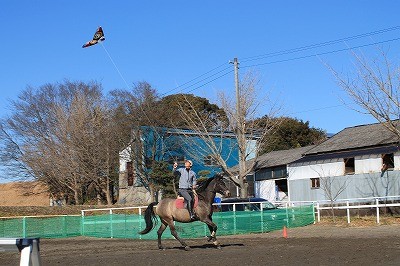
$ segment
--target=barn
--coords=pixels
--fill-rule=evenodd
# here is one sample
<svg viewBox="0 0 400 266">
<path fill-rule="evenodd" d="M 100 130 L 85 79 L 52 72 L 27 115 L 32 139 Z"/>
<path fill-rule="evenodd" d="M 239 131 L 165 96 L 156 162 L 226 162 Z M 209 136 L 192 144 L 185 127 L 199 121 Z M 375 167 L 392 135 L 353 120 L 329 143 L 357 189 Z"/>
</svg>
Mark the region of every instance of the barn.
<svg viewBox="0 0 400 266">
<path fill-rule="evenodd" d="M 301 158 L 302 158 L 303 154 L 315 146 L 307 146 L 293 149 L 274 151 L 266 153 L 258 157 L 252 174 L 247 177 L 250 182 L 255 184 L 253 185 L 254 191 L 254 196 L 267 199 L 271 202 L 282 201 L 286 201 L 289 199 L 288 184 L 288 164 Z"/>
<path fill-rule="evenodd" d="M 396 196 L 400 194 L 400 161 L 399 138 L 380 123 L 376 123 L 345 128 L 324 142 L 306 151 L 302 157 L 288 164 L 288 192 L 290 201 L 316 201 L 346 199 L 356 198 Z"/>
</svg>

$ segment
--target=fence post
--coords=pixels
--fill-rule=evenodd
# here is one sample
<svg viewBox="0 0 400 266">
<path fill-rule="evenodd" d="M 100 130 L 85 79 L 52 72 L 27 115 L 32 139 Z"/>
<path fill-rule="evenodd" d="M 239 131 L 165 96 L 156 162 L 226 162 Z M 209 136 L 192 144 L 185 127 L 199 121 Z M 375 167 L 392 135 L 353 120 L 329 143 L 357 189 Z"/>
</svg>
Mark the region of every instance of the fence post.
<svg viewBox="0 0 400 266">
<path fill-rule="evenodd" d="M 142 209 L 143 208 L 139 207 L 139 231 L 142 231 L 142 220 L 143 220 L 141 216 L 142 216 Z M 142 239 L 142 235 L 140 233 L 139 235 L 139 239 Z"/>
<path fill-rule="evenodd" d="M 288 210 L 288 204 L 287 203 L 285 204 L 286 210 L 286 227 L 289 227 L 289 223 Z"/>
<path fill-rule="evenodd" d="M 24 223 L 22 225 L 23 229 L 22 227 L 23 231 L 23 238 L 26 238 L 26 234 L 27 236 L 26 231 L 26 219 L 25 215 L 22 219 L 22 223 Z"/>
<path fill-rule="evenodd" d="M 261 233 L 264 233 L 264 214 L 263 209 L 264 209 L 262 201 L 260 204 L 261 212 L 260 211 L 261 217 Z"/>
<path fill-rule="evenodd" d="M 315 211 L 315 202 L 312 202 L 312 210 L 311 210 L 313 217 L 313 224 L 316 224 Z"/>
<path fill-rule="evenodd" d="M 110 222 L 110 237 L 113 238 L 113 219 L 112 215 L 113 215 L 112 209 L 109 210 Z"/>
<path fill-rule="evenodd" d="M 320 207 L 319 209 L 320 206 L 318 201 L 316 205 L 317 209 L 317 221 L 320 222 Z"/>
<path fill-rule="evenodd" d="M 233 207 L 234 217 L 234 234 L 236 234 L 236 229 L 237 231 L 236 224 L 236 205 L 237 204 L 233 203 Z"/>
<path fill-rule="evenodd" d="M 347 221 L 349 225 L 350 222 L 350 212 L 349 205 L 349 201 L 346 201 L 347 210 L 346 208 L 347 214 Z"/>
<path fill-rule="evenodd" d="M 380 222 L 379 206 L 379 201 L 377 197 L 376 200 L 376 210 L 377 214 L 376 212 L 377 220 L 378 225 Z"/>
<path fill-rule="evenodd" d="M 81 212 L 81 236 L 84 236 L 85 234 L 85 230 L 84 225 L 85 215 L 83 209 Z"/>
</svg>

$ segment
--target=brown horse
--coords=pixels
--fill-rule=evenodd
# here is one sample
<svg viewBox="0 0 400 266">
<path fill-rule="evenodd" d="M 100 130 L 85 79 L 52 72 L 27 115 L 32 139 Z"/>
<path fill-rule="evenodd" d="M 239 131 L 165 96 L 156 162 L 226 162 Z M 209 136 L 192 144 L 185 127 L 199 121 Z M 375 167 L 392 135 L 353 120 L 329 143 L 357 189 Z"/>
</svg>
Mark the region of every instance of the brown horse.
<svg viewBox="0 0 400 266">
<path fill-rule="evenodd" d="M 152 230 L 157 222 L 156 215 L 158 215 L 162 223 L 157 232 L 158 238 L 158 247 L 161 249 L 165 249 L 161 243 L 161 237 L 165 229 L 169 226 L 171 233 L 181 244 L 186 250 L 190 250 L 190 248 L 178 235 L 175 228 L 174 221 L 186 223 L 194 222 L 190 218 L 187 208 L 181 209 L 176 208 L 175 199 L 168 198 L 161 200 L 158 204 L 154 202 L 147 207 L 144 218 L 146 223 L 146 228 L 138 234 L 146 234 Z M 212 241 L 217 248 L 221 248 L 216 238 L 217 226 L 212 222 L 213 204 L 216 193 L 220 193 L 225 196 L 229 196 L 230 194 L 229 190 L 224 182 L 221 174 L 218 174 L 201 183 L 197 191 L 199 201 L 197 206 L 194 210 L 197 216 L 197 220 L 206 223 L 209 229 L 211 234 L 208 238 L 208 241 Z M 155 213 L 153 208 L 156 204 Z"/>
</svg>

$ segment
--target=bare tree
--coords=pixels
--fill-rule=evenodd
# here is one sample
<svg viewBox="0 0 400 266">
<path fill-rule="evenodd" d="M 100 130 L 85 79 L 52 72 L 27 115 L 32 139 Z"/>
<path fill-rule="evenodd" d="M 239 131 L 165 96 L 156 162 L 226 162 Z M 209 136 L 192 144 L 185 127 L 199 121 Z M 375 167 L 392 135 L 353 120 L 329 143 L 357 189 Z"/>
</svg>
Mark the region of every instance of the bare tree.
<svg viewBox="0 0 400 266">
<path fill-rule="evenodd" d="M 386 53 L 381 50 L 381 58 L 369 61 L 365 56 L 353 52 L 353 58 L 355 59 L 354 68 L 355 70 L 353 74 L 344 75 L 338 72 L 332 67 L 328 65 L 328 67 L 331 71 L 336 79 L 339 86 L 349 95 L 351 99 L 359 108 L 352 108 L 359 112 L 371 115 L 379 122 L 396 135 L 400 140 L 400 130 L 398 126 L 398 120 L 400 116 L 400 68 L 389 61 Z"/>
<path fill-rule="evenodd" d="M 329 200 L 331 209 L 331 213 L 333 221 L 335 221 L 334 203 L 338 198 L 346 189 L 348 185 L 350 179 L 344 178 L 330 172 L 326 173 L 325 172 L 321 165 L 318 169 L 313 169 L 318 175 L 319 177 L 320 187 L 323 191 L 326 198 L 327 199 Z"/>
<path fill-rule="evenodd" d="M 140 82 L 134 85 L 132 91 L 112 91 L 114 105 L 120 112 L 120 117 L 128 123 L 124 123 L 125 129 L 129 129 L 130 141 L 120 148 L 126 150 L 130 157 L 125 159 L 132 161 L 132 170 L 136 179 L 134 182 L 137 185 L 142 185 L 149 191 L 152 196 L 156 196 L 161 184 L 165 184 L 165 179 L 170 172 L 161 175 L 161 166 L 155 162 L 166 160 L 169 153 L 162 144 L 167 137 L 165 128 L 159 127 L 169 123 L 163 118 L 168 111 L 169 106 L 160 104 L 162 101 L 154 88 L 148 82 Z M 154 173 L 156 167 L 157 174 Z"/>
<path fill-rule="evenodd" d="M 204 113 L 197 112 L 192 102 L 187 99 L 179 103 L 180 113 L 189 128 L 196 132 L 202 141 L 202 145 L 196 145 L 196 151 L 191 153 L 195 156 L 207 157 L 220 167 L 237 186 L 240 187 L 240 197 L 247 197 L 247 189 L 248 185 L 246 176 L 252 172 L 258 156 L 259 147 L 264 146 L 266 138 L 278 125 L 279 120 L 273 119 L 276 115 L 280 108 L 276 104 L 271 102 L 268 98 L 261 96 L 260 91 L 259 79 L 249 72 L 239 84 L 240 90 L 239 99 L 232 99 L 229 95 L 222 93 L 219 95 L 221 107 L 225 111 L 227 119 L 225 120 L 216 119 L 208 116 Z M 229 167 L 226 162 L 229 157 L 235 150 L 238 153 L 233 155 L 238 157 L 238 163 L 239 167 L 235 170 Z M 260 120 L 256 119 L 261 105 L 264 107 L 269 106 L 269 110 L 263 121 L 263 126 L 260 125 Z M 227 139 L 231 139 L 231 145 L 222 145 Z M 229 151 L 223 150 L 230 146 Z M 240 110 L 235 109 L 239 105 Z M 185 138 L 187 141 L 191 138 Z M 236 101 L 240 102 L 236 105 Z M 191 152 L 190 148 L 187 152 Z"/>
<path fill-rule="evenodd" d="M 348 180 L 346 179 L 341 181 L 337 176 L 322 176 L 324 177 L 320 177 L 320 181 L 321 189 L 323 190 L 326 197 L 329 200 L 331 208 L 332 217 L 335 222 L 335 220 L 334 203 L 342 193 L 347 188 L 348 184 Z"/>
<path fill-rule="evenodd" d="M 91 194 L 100 201 L 106 199 L 107 203 L 111 204 L 110 180 L 111 156 L 117 157 L 118 154 L 112 155 L 111 150 L 112 129 L 110 129 L 109 116 L 101 91 L 101 86 L 96 83 L 87 84 L 79 82 L 67 82 L 53 85 L 48 84 L 36 89 L 28 87 L 20 96 L 18 100 L 13 102 L 14 111 L 11 117 L 2 121 L 2 133 L 7 138 L 3 140 L 9 148 L 4 156 L 22 166 L 21 171 L 28 173 L 35 178 L 47 184 L 53 194 L 63 195 L 71 199 L 76 204 L 81 204 L 91 199 Z"/>
</svg>

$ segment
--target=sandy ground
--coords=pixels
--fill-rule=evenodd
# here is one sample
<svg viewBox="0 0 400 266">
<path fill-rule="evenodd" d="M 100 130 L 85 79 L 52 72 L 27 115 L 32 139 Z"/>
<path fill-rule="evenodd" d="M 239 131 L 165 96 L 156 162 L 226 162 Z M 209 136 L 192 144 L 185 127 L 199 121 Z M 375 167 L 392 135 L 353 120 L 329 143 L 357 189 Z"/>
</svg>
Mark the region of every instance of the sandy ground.
<svg viewBox="0 0 400 266">
<path fill-rule="evenodd" d="M 203 239 L 188 239 L 187 243 L 191 246 L 191 251 L 184 251 L 176 240 L 163 240 L 167 250 L 158 250 L 156 240 L 103 239 L 91 238 L 49 239 L 41 239 L 41 259 L 43 265 L 268 265 L 396 265 L 400 265 L 400 225 L 364 227 L 360 228 L 349 227 L 349 228 L 315 225 L 305 227 L 288 229 L 288 238 L 283 238 L 282 230 L 269 233 L 218 237 L 223 247 L 219 251 Z M 14 253 L 0 252 L 0 265 L 19 265 L 19 255 Z"/>
<path fill-rule="evenodd" d="M 0 183 L 0 206 L 49 206 L 49 194 L 45 186 L 38 182 L 11 182 L 9 183 Z"/>
</svg>

